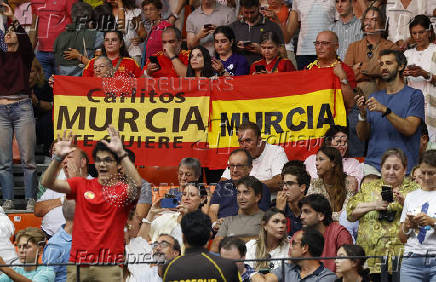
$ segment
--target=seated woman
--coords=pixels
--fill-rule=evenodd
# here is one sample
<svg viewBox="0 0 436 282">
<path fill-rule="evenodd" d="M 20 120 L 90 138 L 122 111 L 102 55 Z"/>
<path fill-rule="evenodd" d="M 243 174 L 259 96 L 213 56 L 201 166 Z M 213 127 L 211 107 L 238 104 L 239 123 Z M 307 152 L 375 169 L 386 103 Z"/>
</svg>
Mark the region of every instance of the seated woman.
<svg viewBox="0 0 436 282">
<path fill-rule="evenodd" d="M 347 207 L 348 221 L 354 221 L 359 220 L 359 227 L 358 236 L 356 243 L 364 248 L 367 255 L 372 256 L 401 255 L 403 246 L 398 237 L 400 218 L 404 203 L 405 196 L 409 193 L 419 188 L 419 185 L 405 177 L 407 165 L 407 159 L 404 153 L 399 149 L 389 149 L 383 155 L 381 161 L 381 179 L 364 184 L 358 193 L 349 200 Z M 380 259 L 368 258 L 367 264 L 371 272 L 371 279 L 379 281 L 381 270 Z M 392 271 L 390 263 L 388 272 Z M 382 196 L 382 190 L 386 191 Z"/>
<path fill-rule="evenodd" d="M 45 242 L 46 238 L 42 230 L 34 227 L 29 227 L 19 231 L 16 235 L 16 240 L 20 264 L 33 264 L 37 263 L 40 252 L 42 252 L 43 246 L 40 242 Z M 0 281 L 28 281 L 29 278 L 33 281 L 44 281 L 51 282 L 55 280 L 55 273 L 51 267 L 41 266 L 30 266 L 20 267 L 1 267 L 0 271 L 4 273 L 0 275 Z M 0 256 L 0 266 L 5 264 L 4 260 Z"/>
<path fill-rule="evenodd" d="M 241 55 L 237 53 L 237 49 L 235 36 L 233 30 L 228 26 L 220 26 L 215 29 L 213 36 L 214 36 L 214 44 L 216 56 L 215 58 L 212 58 L 212 66 L 216 72 L 221 76 L 223 75 L 228 76 L 236 76 L 245 75 L 249 74 L 249 64 L 245 56 Z"/>
<path fill-rule="evenodd" d="M 205 187 L 197 183 L 188 183 L 182 193 L 182 197 L 180 205 L 174 210 L 164 209 L 160 208 L 160 202 L 161 200 L 153 204 L 147 216 L 144 220 L 138 235 L 149 240 L 155 241 L 160 233 L 166 233 L 175 237 L 179 242 L 183 242 L 180 223 L 182 216 L 187 213 L 200 209 L 207 203 L 207 193 Z"/>
<path fill-rule="evenodd" d="M 215 71 L 212 66 L 212 61 L 209 53 L 207 49 L 200 45 L 192 49 L 189 55 L 189 61 L 186 74 L 186 77 L 211 77 L 216 76 Z"/>
<path fill-rule="evenodd" d="M 250 74 L 257 74 L 279 72 L 287 72 L 296 71 L 292 63 L 289 59 L 280 57 L 280 50 L 281 42 L 279 36 L 274 32 L 263 32 L 261 35 L 261 43 L 260 41 L 262 59 L 254 62 L 250 67 Z"/>
<path fill-rule="evenodd" d="M 340 214 L 345 209 L 349 199 L 357 192 L 358 183 L 355 177 L 347 176 L 343 170 L 343 166 L 341 154 L 336 148 L 323 146 L 318 151 L 316 161 L 316 166 L 319 178 L 313 179 L 307 193 L 308 195 L 316 193 L 324 195 L 329 201 L 331 205 L 333 213 L 332 216 L 334 221 L 339 221 Z"/>
<path fill-rule="evenodd" d="M 104 46 L 102 51 L 104 56 L 105 56 L 111 60 L 113 67 L 113 77 L 121 76 L 134 77 L 139 77 L 143 74 L 137 62 L 131 58 L 130 58 L 125 46 L 123 39 L 123 34 L 119 31 L 108 31 L 104 33 Z M 84 68 L 82 76 L 85 77 L 92 77 L 96 76 L 94 71 L 95 67 L 94 65 L 96 58 L 92 58 L 88 63 L 86 67 Z"/>
<path fill-rule="evenodd" d="M 287 222 L 284 212 L 272 207 L 270 210 L 266 211 L 262 219 L 262 227 L 259 233 L 259 238 L 250 240 L 246 243 L 247 251 L 245 259 L 249 260 L 251 259 L 280 258 L 287 257 L 289 249 L 289 241 L 287 237 L 287 232 L 286 228 Z M 276 269 L 281 265 L 281 261 L 268 261 L 246 262 L 257 271 L 261 269 Z"/>
<path fill-rule="evenodd" d="M 365 258 L 342 259 L 338 258 L 335 260 L 336 268 L 336 274 L 338 278 L 334 282 L 363 282 L 370 281 L 369 276 L 369 270 L 364 268 Z M 337 257 L 345 256 L 354 257 L 364 257 L 365 253 L 364 249 L 358 245 L 347 245 L 347 244 L 340 247 L 337 252 Z"/>
<path fill-rule="evenodd" d="M 349 158 L 345 157 L 347 155 L 348 145 L 348 128 L 343 126 L 333 125 L 326 132 L 324 137 L 323 146 L 334 147 L 338 149 L 342 157 L 343 168 L 345 173 L 350 176 L 355 176 L 359 182 L 363 176 L 363 169 L 360 163 L 357 159 L 353 158 Z M 310 174 L 311 178 L 318 178 L 316 166 L 316 153 L 306 158 L 304 162 L 306 166 L 307 172 Z"/>
</svg>

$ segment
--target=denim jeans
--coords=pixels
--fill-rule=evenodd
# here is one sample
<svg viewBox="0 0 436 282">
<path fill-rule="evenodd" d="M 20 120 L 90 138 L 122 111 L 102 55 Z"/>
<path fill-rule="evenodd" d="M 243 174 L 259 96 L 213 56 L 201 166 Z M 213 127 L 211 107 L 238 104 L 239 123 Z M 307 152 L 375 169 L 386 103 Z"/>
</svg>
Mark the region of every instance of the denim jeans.
<svg viewBox="0 0 436 282">
<path fill-rule="evenodd" d="M 24 175 L 25 195 L 26 199 L 33 198 L 36 190 L 36 176 L 35 149 L 36 143 L 35 122 L 32 105 L 30 99 L 26 99 L 7 105 L 0 105 L 0 185 L 2 186 L 3 198 L 11 201 L 14 197 L 14 187 L 12 167 L 13 163 L 12 147 L 13 137 L 15 135 L 19 148 L 21 161 L 24 171 Z"/>
<path fill-rule="evenodd" d="M 436 258 L 431 256 L 425 257 L 416 257 L 412 256 L 412 257 L 403 258 L 402 265 L 401 263 L 400 280 L 402 282 L 436 282 Z"/>
<path fill-rule="evenodd" d="M 36 57 L 40 63 L 42 65 L 45 78 L 47 80 L 49 79 L 51 75 L 56 73 L 55 68 L 55 60 L 54 53 L 52 52 L 38 51 L 36 55 Z"/>
</svg>

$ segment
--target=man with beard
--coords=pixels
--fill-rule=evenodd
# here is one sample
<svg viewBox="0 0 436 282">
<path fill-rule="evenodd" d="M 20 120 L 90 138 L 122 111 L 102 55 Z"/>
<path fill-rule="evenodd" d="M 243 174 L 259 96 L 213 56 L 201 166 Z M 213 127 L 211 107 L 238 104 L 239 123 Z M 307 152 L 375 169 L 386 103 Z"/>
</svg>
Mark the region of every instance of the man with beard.
<svg viewBox="0 0 436 282">
<path fill-rule="evenodd" d="M 304 258 L 303 260 L 299 259 L 291 260 L 291 263 L 285 263 L 283 272 L 282 266 L 265 275 L 258 273 L 251 277 L 251 281 L 255 282 L 268 281 L 310 281 L 318 281 L 320 282 L 335 281 L 336 275 L 323 265 L 323 263 L 312 257 L 320 257 L 323 251 L 324 241 L 323 235 L 317 230 L 306 226 L 302 231 L 297 232 L 292 239 L 289 250 L 289 257 Z"/>
<path fill-rule="evenodd" d="M 405 85 L 402 76 L 403 71 L 407 65 L 407 59 L 401 51 L 387 49 L 380 52 L 380 68 L 381 78 L 386 84 L 386 90 L 378 91 L 370 95 L 367 101 L 364 96 L 356 96 L 355 98 L 360 111 L 359 116 L 359 121 L 356 127 L 358 137 L 363 141 L 368 141 L 368 150 L 364 165 L 364 176 L 371 174 L 380 175 L 381 157 L 386 150 L 390 148 L 399 148 L 405 152 L 408 161 L 407 174 L 409 174 L 411 169 L 418 163 L 420 143 L 421 125 L 424 118 L 424 97 L 421 90 L 415 89 Z"/>
</svg>

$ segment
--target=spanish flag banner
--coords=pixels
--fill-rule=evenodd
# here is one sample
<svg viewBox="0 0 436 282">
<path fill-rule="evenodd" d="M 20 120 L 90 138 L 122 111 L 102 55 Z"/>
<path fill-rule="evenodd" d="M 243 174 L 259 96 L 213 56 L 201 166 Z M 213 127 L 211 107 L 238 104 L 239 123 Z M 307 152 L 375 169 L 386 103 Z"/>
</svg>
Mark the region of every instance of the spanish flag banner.
<svg viewBox="0 0 436 282">
<path fill-rule="evenodd" d="M 55 76 L 54 99 L 54 121 L 55 135 L 62 133 L 65 129 L 73 131 L 77 138 L 77 144 L 90 154 L 96 141 L 107 137 L 106 127 L 111 123 L 119 130 L 125 146 L 135 152 L 137 165 L 175 166 L 184 157 L 194 157 L 200 159 L 202 165 L 214 169 L 225 167 L 230 152 L 238 147 L 236 128 L 245 121 L 256 122 L 261 129 L 263 139 L 272 144 L 283 146 L 289 159 L 303 159 L 310 154 L 314 153 L 321 143 L 323 135 L 332 124 L 346 125 L 346 114 L 339 82 L 331 69 L 318 70 L 250 76 L 215 78 L 162 78 L 158 79 L 110 78 L 104 79 Z"/>
</svg>

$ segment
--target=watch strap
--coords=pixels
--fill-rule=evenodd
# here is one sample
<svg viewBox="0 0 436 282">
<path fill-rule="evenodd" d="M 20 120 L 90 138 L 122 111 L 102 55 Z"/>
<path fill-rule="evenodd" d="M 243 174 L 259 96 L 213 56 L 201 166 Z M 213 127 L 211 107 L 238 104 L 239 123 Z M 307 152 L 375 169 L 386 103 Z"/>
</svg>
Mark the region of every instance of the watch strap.
<svg viewBox="0 0 436 282">
<path fill-rule="evenodd" d="M 386 110 L 382 115 L 382 117 L 386 117 L 388 115 L 392 112 L 390 108 L 388 107 L 387 106 Z"/>
</svg>

